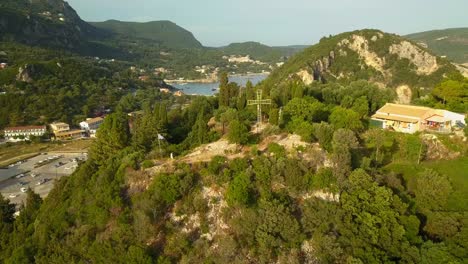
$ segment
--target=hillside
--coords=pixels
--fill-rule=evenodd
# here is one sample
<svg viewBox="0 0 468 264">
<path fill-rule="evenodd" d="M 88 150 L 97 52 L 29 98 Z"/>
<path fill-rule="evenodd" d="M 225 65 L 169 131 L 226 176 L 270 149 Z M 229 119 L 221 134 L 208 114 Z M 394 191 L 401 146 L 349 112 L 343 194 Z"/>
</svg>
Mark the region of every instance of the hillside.
<svg viewBox="0 0 468 264">
<path fill-rule="evenodd" d="M 155 21 L 144 23 L 130 22 L 126 22 L 115 20 L 109 20 L 104 22 L 90 22 L 90 24 L 96 27 L 129 39 L 144 39 L 158 42 L 165 46 L 173 48 L 202 48 L 201 43 L 194 37 L 192 33 L 170 21 Z"/>
<path fill-rule="evenodd" d="M 45 1 L 47 0 L 36 0 L 32 1 L 22 0 L 7 0 L 0 3 L 0 40 L 5 41 L 15 41 L 30 45 L 39 45 L 49 47 L 71 49 L 78 49 L 83 48 L 89 44 L 83 40 L 105 35 L 99 31 L 82 20 L 74 10 L 65 2 L 61 0 Z"/>
<path fill-rule="evenodd" d="M 435 53 L 440 56 L 447 56 L 447 58 L 457 63 L 468 63 L 468 28 L 453 28 L 449 29 L 437 30 L 416 33 L 404 36 L 416 42 L 427 46 L 431 50 Z"/>
<path fill-rule="evenodd" d="M 367 80 L 382 86 L 403 90 L 410 98 L 431 89 L 440 82 L 445 74 L 457 73 L 456 68 L 448 61 L 434 55 L 429 51 L 397 35 L 389 34 L 376 30 L 360 30 L 322 38 L 320 42 L 295 55 L 280 68 L 272 73 L 268 79 L 264 81 L 264 86 L 270 89 L 288 81 L 294 77 L 299 78 L 307 85 L 319 81 L 323 83 L 334 82 L 346 83 L 361 79 Z"/>
</svg>

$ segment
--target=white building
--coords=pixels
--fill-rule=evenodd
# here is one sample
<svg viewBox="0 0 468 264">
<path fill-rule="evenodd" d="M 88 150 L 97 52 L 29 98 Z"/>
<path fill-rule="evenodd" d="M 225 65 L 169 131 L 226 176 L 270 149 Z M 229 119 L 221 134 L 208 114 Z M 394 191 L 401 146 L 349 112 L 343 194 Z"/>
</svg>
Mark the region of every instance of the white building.
<svg viewBox="0 0 468 264">
<path fill-rule="evenodd" d="M 9 127 L 4 129 L 4 136 L 6 140 L 16 142 L 16 141 L 20 141 L 29 140 L 31 136 L 35 136 L 38 137 L 43 136 L 46 132 L 46 126 L 24 126 L 22 127 Z"/>
<path fill-rule="evenodd" d="M 105 120 L 101 117 L 97 117 L 95 118 L 89 118 L 85 121 L 81 122 L 80 125 L 81 129 L 85 131 L 90 134 L 91 137 L 95 137 L 97 130 L 99 127 L 104 121 Z"/>
</svg>

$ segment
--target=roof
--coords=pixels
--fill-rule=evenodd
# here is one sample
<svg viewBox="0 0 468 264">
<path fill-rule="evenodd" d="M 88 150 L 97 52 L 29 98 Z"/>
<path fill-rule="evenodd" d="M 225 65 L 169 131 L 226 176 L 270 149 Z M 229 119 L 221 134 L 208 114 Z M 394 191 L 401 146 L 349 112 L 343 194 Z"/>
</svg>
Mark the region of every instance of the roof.
<svg viewBox="0 0 468 264">
<path fill-rule="evenodd" d="M 42 129 L 46 129 L 46 127 L 44 126 L 21 126 L 17 127 L 8 127 L 3 130 L 7 131 L 11 131 L 26 130 Z"/>
<path fill-rule="evenodd" d="M 52 125 L 57 126 L 69 126 L 69 124 L 62 122 L 55 122 L 50 124 L 52 127 Z"/>
<path fill-rule="evenodd" d="M 105 120 L 101 117 L 95 117 L 97 118 L 93 118 L 83 121 L 86 123 L 90 124 L 99 122 Z"/>
<path fill-rule="evenodd" d="M 377 114 L 381 114 L 398 115 L 410 118 L 423 119 L 428 112 L 433 110 L 432 108 L 418 106 L 404 105 L 387 103 L 387 104 L 377 111 Z M 395 117 L 393 116 L 390 118 L 392 119 Z"/>
<path fill-rule="evenodd" d="M 442 116 L 437 115 L 433 115 L 435 116 L 432 116 L 426 119 L 428 121 L 440 123 L 444 123 L 448 121 L 450 121 L 450 119 L 448 119 Z"/>
<path fill-rule="evenodd" d="M 387 120 L 398 121 L 410 123 L 416 123 L 420 120 L 413 118 L 409 118 L 397 116 L 392 116 L 380 114 L 376 114 L 371 117 L 374 119 L 382 119 Z"/>
</svg>

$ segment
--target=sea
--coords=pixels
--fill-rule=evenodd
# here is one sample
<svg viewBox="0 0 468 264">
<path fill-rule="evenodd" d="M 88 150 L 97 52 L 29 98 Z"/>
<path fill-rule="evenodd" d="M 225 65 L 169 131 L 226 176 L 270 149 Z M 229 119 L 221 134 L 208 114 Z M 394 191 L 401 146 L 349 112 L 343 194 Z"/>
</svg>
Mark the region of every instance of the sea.
<svg viewBox="0 0 468 264">
<path fill-rule="evenodd" d="M 198 83 L 171 83 L 170 85 L 177 88 L 181 90 L 186 94 L 191 95 L 198 95 L 211 96 L 219 92 L 219 82 L 213 83 Z M 240 75 L 230 76 L 229 79 L 230 82 L 235 82 L 241 86 L 245 86 L 248 80 L 250 80 L 254 86 L 268 77 L 268 74 L 251 74 L 249 75 Z"/>
</svg>

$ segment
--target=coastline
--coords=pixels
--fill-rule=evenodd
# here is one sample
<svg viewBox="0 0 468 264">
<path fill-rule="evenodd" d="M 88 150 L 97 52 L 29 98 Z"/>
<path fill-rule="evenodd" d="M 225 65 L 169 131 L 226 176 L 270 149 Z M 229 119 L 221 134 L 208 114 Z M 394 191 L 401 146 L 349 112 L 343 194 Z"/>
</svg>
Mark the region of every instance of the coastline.
<svg viewBox="0 0 468 264">
<path fill-rule="evenodd" d="M 209 78 L 211 79 L 205 79 L 185 80 L 165 80 L 163 81 L 169 84 L 173 83 L 173 84 L 192 83 L 204 83 L 208 84 L 213 83 L 217 83 L 218 81 L 219 80 L 215 79 Z M 229 75 L 229 77 L 233 77 L 250 76 L 254 76 L 265 75 L 267 76 L 271 73 L 269 72 L 264 72 L 262 73 L 253 73 L 239 74 L 235 74 Z"/>
</svg>

